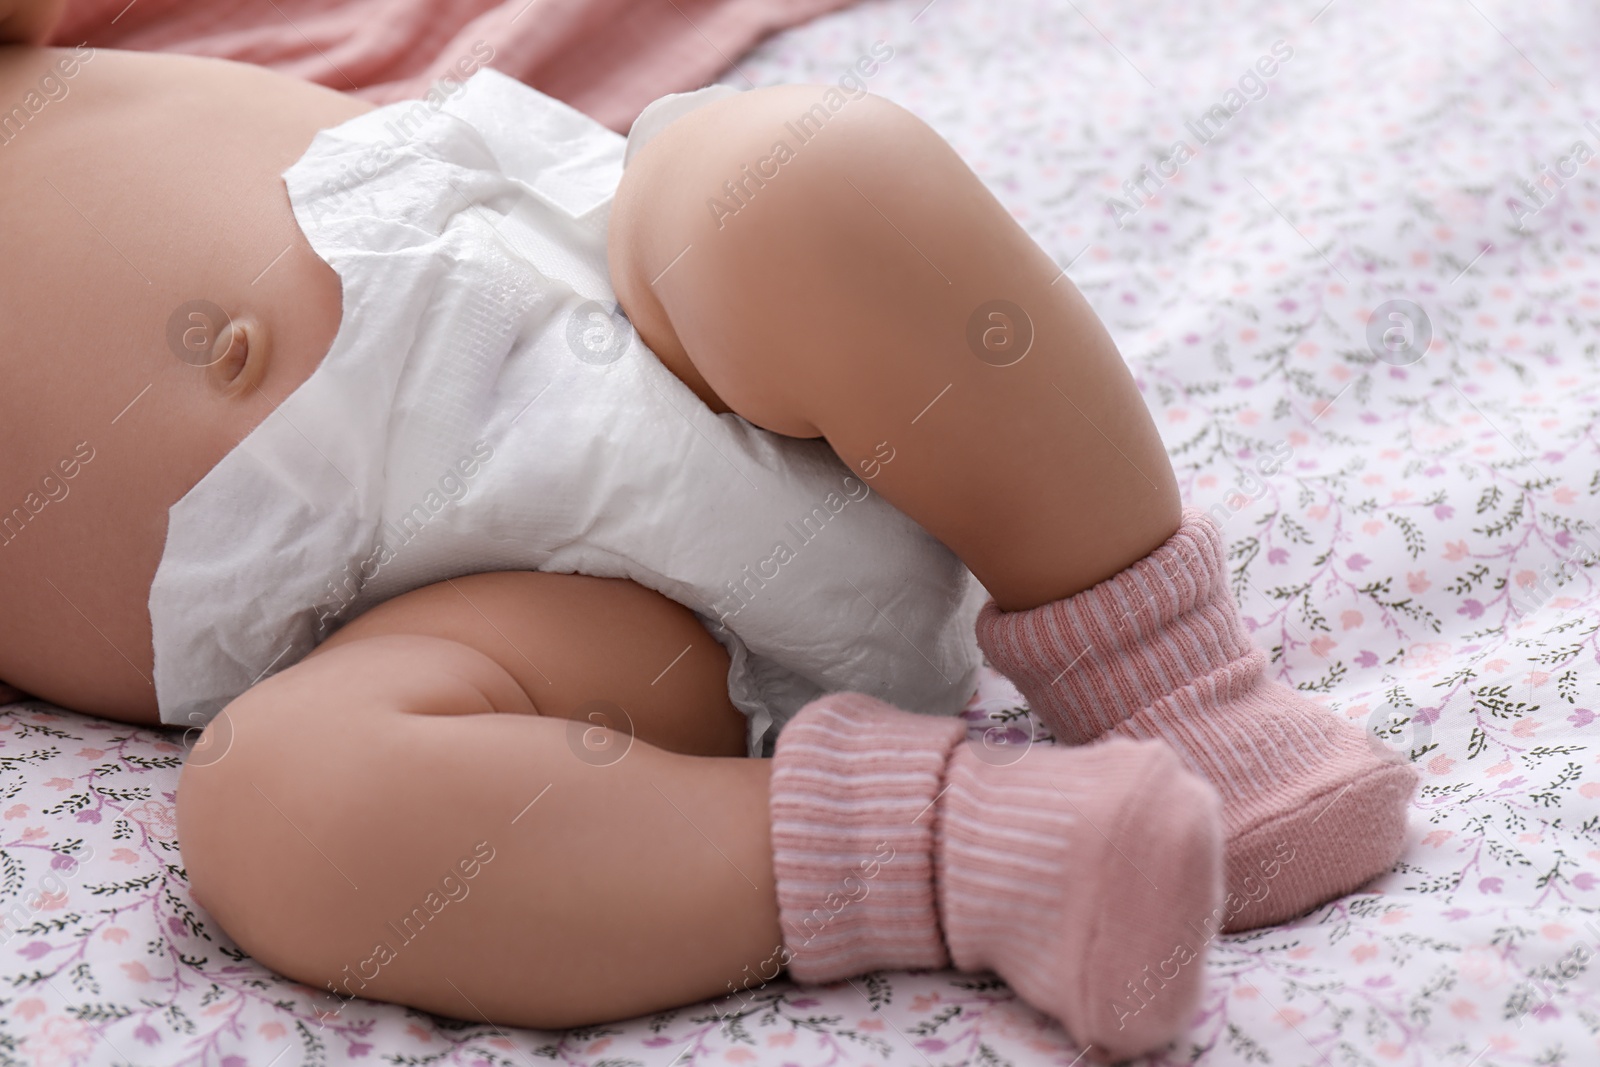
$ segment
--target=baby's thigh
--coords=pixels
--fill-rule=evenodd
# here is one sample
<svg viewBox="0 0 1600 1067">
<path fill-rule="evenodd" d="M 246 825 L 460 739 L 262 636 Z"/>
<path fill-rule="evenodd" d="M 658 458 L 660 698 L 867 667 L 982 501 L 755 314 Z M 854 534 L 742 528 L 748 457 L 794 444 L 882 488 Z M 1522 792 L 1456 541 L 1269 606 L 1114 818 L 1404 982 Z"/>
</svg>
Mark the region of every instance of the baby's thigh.
<svg viewBox="0 0 1600 1067">
<path fill-rule="evenodd" d="M 444 784 L 447 796 L 469 787 L 520 807 L 524 785 L 537 770 L 564 767 L 565 773 L 606 772 L 637 760 L 641 748 L 693 756 L 744 756 L 748 721 L 728 700 L 728 655 L 688 608 L 629 580 L 518 571 L 468 575 L 407 592 L 352 620 L 300 662 L 264 680 L 230 703 L 200 734 L 180 777 L 177 802 L 180 834 L 195 893 L 207 906 L 231 912 L 240 926 L 271 919 L 274 897 L 259 890 L 271 881 L 251 865 L 272 850 L 256 846 L 288 825 L 308 841 L 315 823 L 356 853 L 384 834 L 365 820 L 394 806 L 378 800 Z M 513 729 L 524 761 L 515 775 L 485 777 L 484 755 L 506 729 Z M 317 852 L 298 854 L 314 871 L 327 875 Z"/>
<path fill-rule="evenodd" d="M 210 725 L 182 771 L 177 806 L 183 858 L 193 895 L 236 943 L 268 967 L 307 984 L 471 1019 L 481 1010 L 500 1023 L 545 1027 L 578 1025 L 696 999 L 716 989 L 704 981 L 686 994 L 630 977 L 620 1008 L 607 999 L 618 981 L 586 967 L 586 947 L 595 944 L 636 972 L 626 946 L 670 926 L 639 902 L 639 884 L 668 886 L 668 903 L 696 898 L 708 871 L 721 875 L 728 862 L 699 838 L 696 823 L 727 842 L 738 838 L 702 800 L 705 793 L 758 797 L 763 760 L 692 758 L 571 720 L 539 714 L 517 680 L 491 657 L 461 641 L 430 635 L 385 632 L 347 640 L 268 679 L 235 701 Z M 553 645 L 533 644 L 481 586 L 468 591 L 476 608 L 557 681 L 572 671 Z M 744 898 L 749 889 L 735 873 L 721 876 Z M 686 850 L 705 862 L 684 875 Z M 579 622 L 575 638 L 604 639 Z M 615 692 L 606 679 L 590 676 L 596 691 Z M 589 732 L 610 734 L 613 741 L 595 743 Z"/>
<path fill-rule="evenodd" d="M 532 571 L 506 571 L 469 575 L 422 587 L 380 604 L 345 625 L 306 659 L 307 664 L 356 642 L 387 635 L 430 636 L 461 644 L 490 659 L 511 677 L 540 715 L 575 721 L 575 737 L 593 746 L 607 743 L 597 726 L 615 730 L 666 750 L 690 755 L 737 756 L 746 754 L 747 719 L 732 704 L 727 691 L 729 655 L 688 607 L 630 580 Z"/>
<path fill-rule="evenodd" d="M 609 220 L 608 263 L 617 299 L 645 344 L 716 412 L 732 411 L 759 427 L 788 436 L 814 438 L 822 434 L 801 409 L 805 391 L 796 368 L 816 365 L 819 320 L 832 320 L 841 291 L 860 290 L 859 275 L 881 266 L 862 254 L 864 243 L 899 237 L 852 186 L 865 172 L 899 165 L 879 158 L 913 126 L 920 137 L 938 139 L 909 113 L 880 98 L 865 94 L 832 116 L 819 102 L 829 92 L 826 86 L 789 85 L 755 89 L 709 103 L 669 124 L 627 164 Z M 794 118 L 815 107 L 828 121 L 826 132 L 802 142 L 795 138 Z M 880 304 L 874 310 L 879 318 L 893 318 L 893 310 Z"/>
</svg>

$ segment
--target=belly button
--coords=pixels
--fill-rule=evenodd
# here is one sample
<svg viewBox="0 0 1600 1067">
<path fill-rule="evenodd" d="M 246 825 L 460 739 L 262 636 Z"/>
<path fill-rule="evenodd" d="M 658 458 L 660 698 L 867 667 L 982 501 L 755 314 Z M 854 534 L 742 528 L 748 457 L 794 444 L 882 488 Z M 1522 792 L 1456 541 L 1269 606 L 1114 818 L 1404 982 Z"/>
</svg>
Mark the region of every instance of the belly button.
<svg viewBox="0 0 1600 1067">
<path fill-rule="evenodd" d="M 253 390 L 262 379 L 270 359 L 270 339 L 264 323 L 253 314 L 245 313 L 233 317 L 219 332 L 212 350 L 212 357 L 204 367 L 208 385 L 225 396 L 232 397 Z"/>
</svg>

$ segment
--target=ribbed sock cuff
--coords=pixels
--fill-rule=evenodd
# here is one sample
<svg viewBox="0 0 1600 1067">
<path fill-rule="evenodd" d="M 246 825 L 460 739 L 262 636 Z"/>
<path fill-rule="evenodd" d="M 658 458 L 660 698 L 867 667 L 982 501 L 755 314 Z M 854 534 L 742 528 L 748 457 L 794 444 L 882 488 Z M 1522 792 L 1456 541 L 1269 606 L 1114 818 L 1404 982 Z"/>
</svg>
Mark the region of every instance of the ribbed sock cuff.
<svg viewBox="0 0 1600 1067">
<path fill-rule="evenodd" d="M 1062 743 L 1081 744 L 1098 737 L 1139 710 L 1253 651 L 1227 584 L 1226 558 L 1221 535 L 1213 520 L 1197 509 L 1185 509 L 1179 530 L 1150 555 L 1103 582 L 1077 594 L 1025 611 L 1004 612 L 990 600 L 979 614 L 976 626 L 978 641 L 990 663 L 1014 682 Z"/>
<path fill-rule="evenodd" d="M 879 969 L 936 969 L 948 965 L 936 904 L 932 850 L 935 808 L 951 752 L 966 736 L 965 720 L 907 713 L 859 693 L 834 693 L 805 705 L 777 737 L 771 783 L 772 841 L 781 927 L 791 976 L 801 982 L 823 983 Z"/>
</svg>

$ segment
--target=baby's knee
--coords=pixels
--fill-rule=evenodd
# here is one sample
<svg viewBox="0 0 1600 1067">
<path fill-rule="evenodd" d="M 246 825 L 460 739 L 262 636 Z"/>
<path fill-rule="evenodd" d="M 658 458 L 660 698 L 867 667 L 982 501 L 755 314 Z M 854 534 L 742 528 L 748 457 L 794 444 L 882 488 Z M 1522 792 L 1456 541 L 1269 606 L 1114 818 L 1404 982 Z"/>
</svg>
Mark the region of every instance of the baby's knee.
<svg viewBox="0 0 1600 1067">
<path fill-rule="evenodd" d="M 288 716 L 267 714 L 252 690 L 223 709 L 198 734 L 180 775 L 176 805 L 180 847 L 191 894 L 232 939 L 250 951 L 271 945 L 274 911 L 271 905 L 279 879 L 293 880 L 296 875 L 294 857 L 268 848 L 270 835 L 262 835 L 258 808 L 263 796 L 282 795 L 271 766 L 293 758 L 287 734 L 293 729 Z M 311 735 L 301 733 L 300 744 L 315 743 Z"/>
<path fill-rule="evenodd" d="M 400 833 L 383 840 L 384 796 L 374 788 L 387 754 L 383 735 L 396 733 L 402 713 L 352 706 L 338 723 L 304 713 L 256 687 L 231 703 L 204 729 L 184 765 L 176 795 L 180 847 L 191 894 L 227 937 L 270 969 L 319 988 L 358 944 L 350 939 L 359 928 L 361 896 L 356 887 L 367 879 L 373 850 L 401 850 Z"/>
<path fill-rule="evenodd" d="M 680 126 L 683 140 L 697 139 L 700 151 L 725 152 L 753 176 L 771 181 L 808 156 L 858 158 L 892 157 L 909 143 L 938 137 L 924 122 L 903 106 L 864 90 L 848 90 L 836 85 L 802 84 L 758 88 L 713 102 L 703 109 L 706 114 L 698 125 L 690 117 L 668 129 L 668 134 Z M 760 187 L 748 181 L 732 181 L 736 191 L 745 192 Z"/>
<path fill-rule="evenodd" d="M 851 182 L 883 189 L 888 181 L 917 182 L 918 172 L 935 155 L 954 156 L 946 143 L 920 119 L 900 106 L 863 90 L 849 91 L 835 85 L 789 85 L 755 89 L 713 101 L 668 125 L 630 162 L 618 188 L 610 238 L 614 273 L 618 262 L 658 266 L 661 254 L 676 256 L 696 240 L 718 242 L 704 250 L 727 252 L 742 244 L 766 245 L 775 231 L 799 224 L 811 230 L 836 224 L 850 225 L 862 204 L 852 202 Z"/>
</svg>

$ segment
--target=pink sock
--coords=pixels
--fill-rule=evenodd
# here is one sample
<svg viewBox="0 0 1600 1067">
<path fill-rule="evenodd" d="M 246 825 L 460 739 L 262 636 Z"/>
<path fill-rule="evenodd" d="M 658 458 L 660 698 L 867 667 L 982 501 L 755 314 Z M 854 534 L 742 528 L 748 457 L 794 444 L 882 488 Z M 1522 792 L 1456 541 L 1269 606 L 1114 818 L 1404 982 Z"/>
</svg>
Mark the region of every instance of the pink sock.
<svg viewBox="0 0 1600 1067">
<path fill-rule="evenodd" d="M 1222 799 L 1226 832 L 1227 930 L 1241 930 L 1286 920 L 1362 885 L 1394 864 L 1404 843 L 1407 806 L 1417 778 L 1412 767 L 1369 740 L 1365 733 L 1265 675 L 1266 655 L 1250 643 L 1227 585 L 1228 572 L 1220 531 L 1205 513 L 1186 508 L 1180 529 L 1150 556 L 1089 590 L 1026 611 L 1003 612 L 990 600 L 977 619 L 978 640 L 991 664 L 1012 680 L 1060 741 L 1080 745 L 1108 733 L 1164 740 L 1215 786 Z"/>
<path fill-rule="evenodd" d="M 882 968 L 993 970 L 1030 1004 L 1055 1018 L 1099 1059 L 1130 1057 L 1165 1045 L 1188 1023 L 1202 987 L 1206 946 L 1221 923 L 1221 823 L 1215 794 L 1162 744 L 1121 741 L 1079 749 L 1040 744 L 1009 765 L 993 764 L 965 740 L 962 720 L 911 714 L 861 694 L 835 693 L 808 704 L 780 733 L 774 756 L 771 805 L 780 919 L 791 978 L 808 983 L 830 982 Z"/>
</svg>

